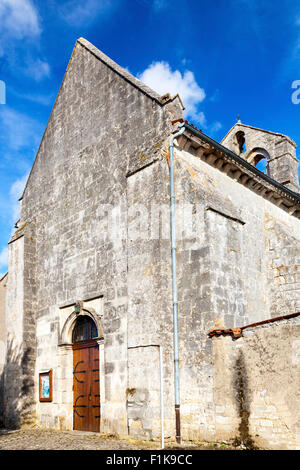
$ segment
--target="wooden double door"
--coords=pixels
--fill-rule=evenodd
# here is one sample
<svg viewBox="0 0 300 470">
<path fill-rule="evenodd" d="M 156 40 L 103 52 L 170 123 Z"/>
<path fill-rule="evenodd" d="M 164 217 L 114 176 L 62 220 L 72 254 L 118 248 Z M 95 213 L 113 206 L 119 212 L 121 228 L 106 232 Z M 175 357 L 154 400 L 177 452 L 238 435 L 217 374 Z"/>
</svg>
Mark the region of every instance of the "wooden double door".
<svg viewBox="0 0 300 470">
<path fill-rule="evenodd" d="M 74 430 L 100 432 L 100 394 L 99 371 L 99 347 L 96 341 L 90 341 L 88 342 L 73 344 L 73 426 Z"/>
</svg>

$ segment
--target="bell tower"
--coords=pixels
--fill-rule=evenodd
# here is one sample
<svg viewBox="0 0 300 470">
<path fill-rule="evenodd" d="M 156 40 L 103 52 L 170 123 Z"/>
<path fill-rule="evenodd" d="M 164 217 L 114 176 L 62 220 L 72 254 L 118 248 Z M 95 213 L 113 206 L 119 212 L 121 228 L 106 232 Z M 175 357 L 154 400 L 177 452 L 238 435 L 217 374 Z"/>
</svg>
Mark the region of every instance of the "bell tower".
<svg viewBox="0 0 300 470">
<path fill-rule="evenodd" d="M 226 147 L 256 167 L 261 160 L 266 159 L 266 174 L 278 182 L 295 192 L 299 193 L 298 162 L 296 155 L 296 143 L 287 136 L 282 134 L 260 129 L 255 127 L 243 124 L 239 120 L 231 129 L 224 138 L 221 143 Z"/>
</svg>

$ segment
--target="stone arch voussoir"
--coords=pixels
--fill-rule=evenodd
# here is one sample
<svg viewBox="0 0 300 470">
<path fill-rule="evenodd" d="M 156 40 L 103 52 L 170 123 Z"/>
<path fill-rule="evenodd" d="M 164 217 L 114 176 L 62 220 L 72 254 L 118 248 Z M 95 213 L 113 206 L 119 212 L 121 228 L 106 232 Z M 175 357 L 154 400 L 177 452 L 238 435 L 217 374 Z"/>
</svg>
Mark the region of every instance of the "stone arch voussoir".
<svg viewBox="0 0 300 470">
<path fill-rule="evenodd" d="M 90 308 L 88 309 L 82 308 L 80 312 L 76 314 L 74 310 L 68 317 L 65 322 L 61 332 L 60 339 L 59 343 L 67 345 L 67 344 L 72 345 L 72 333 L 77 319 L 81 316 L 89 316 L 93 320 L 96 325 L 98 333 L 98 339 L 104 338 L 104 332 L 102 322 L 100 316 L 96 313 L 94 309 Z"/>
</svg>

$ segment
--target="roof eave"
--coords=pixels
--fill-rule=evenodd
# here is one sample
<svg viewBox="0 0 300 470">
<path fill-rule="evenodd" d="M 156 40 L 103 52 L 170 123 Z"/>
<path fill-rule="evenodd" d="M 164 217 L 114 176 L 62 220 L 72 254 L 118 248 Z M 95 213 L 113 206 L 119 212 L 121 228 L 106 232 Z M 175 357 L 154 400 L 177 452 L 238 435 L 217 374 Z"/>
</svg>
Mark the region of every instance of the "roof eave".
<svg viewBox="0 0 300 470">
<path fill-rule="evenodd" d="M 185 127 L 185 132 L 181 138 L 184 138 L 194 140 L 200 139 L 205 143 L 210 145 L 212 149 L 217 150 L 219 155 L 215 160 L 220 159 L 221 156 L 225 156 L 230 163 L 235 166 L 235 171 L 237 171 L 245 169 L 245 173 L 250 178 L 252 177 L 257 183 L 257 187 L 259 184 L 264 187 L 264 194 L 273 192 L 276 193 L 279 205 L 280 198 L 284 198 L 287 205 L 287 209 L 291 209 L 291 213 L 298 213 L 297 217 L 300 217 L 300 194 L 298 194 L 279 183 L 236 154 L 205 134 L 200 130 L 196 128 L 186 121 L 179 125 Z M 206 157 L 213 152 L 207 152 L 202 156 Z"/>
</svg>

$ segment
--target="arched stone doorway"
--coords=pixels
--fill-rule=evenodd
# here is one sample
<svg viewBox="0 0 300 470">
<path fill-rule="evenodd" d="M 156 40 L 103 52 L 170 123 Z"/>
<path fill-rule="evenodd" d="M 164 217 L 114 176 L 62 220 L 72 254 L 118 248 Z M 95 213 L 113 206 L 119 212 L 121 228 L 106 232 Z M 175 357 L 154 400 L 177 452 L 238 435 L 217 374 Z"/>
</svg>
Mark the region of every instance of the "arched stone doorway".
<svg viewBox="0 0 300 470">
<path fill-rule="evenodd" d="M 58 344 L 58 368 L 55 377 L 55 386 L 58 391 L 58 407 L 56 411 L 59 429 L 77 429 L 77 424 L 75 416 L 80 420 L 74 410 L 75 401 L 77 397 L 74 398 L 74 380 L 78 384 L 74 376 L 74 356 L 79 356 L 80 352 L 75 352 L 76 347 L 78 351 L 83 350 L 90 342 L 92 346 L 92 351 L 98 349 L 97 356 L 94 358 L 99 358 L 99 366 L 91 369 L 99 368 L 100 382 L 94 382 L 98 387 L 98 392 L 93 395 L 101 395 L 101 400 L 98 396 L 100 403 L 100 412 L 95 416 L 104 416 L 105 412 L 105 366 L 104 333 L 102 322 L 103 309 L 102 302 L 102 297 L 81 302 L 60 308 L 59 312 L 60 320 Z M 89 318 L 88 323 L 93 326 L 90 333 L 83 333 L 86 316 Z M 80 407 L 76 407 L 77 412 L 82 415 L 82 411 L 91 411 Z M 86 405 L 82 401 L 82 397 L 76 401 L 76 405 Z M 90 406 L 97 405 L 92 411 L 99 409 L 98 402 L 92 404 L 90 399 Z M 76 370 L 85 370 L 80 363 Z M 81 380 L 80 376 L 87 375 L 79 373 L 75 376 Z M 99 431 L 100 418 L 96 418 L 99 422 L 97 425 L 97 431 Z M 87 430 L 92 430 L 90 424 L 86 426 Z M 77 359 L 77 362 L 83 359 Z M 92 354 L 89 350 L 89 355 Z"/>
<path fill-rule="evenodd" d="M 79 315 L 75 322 L 72 334 L 73 364 L 73 430 L 100 432 L 100 385 L 99 362 L 98 330 L 96 324 L 89 315 Z"/>
</svg>

